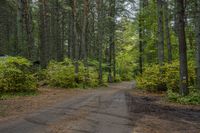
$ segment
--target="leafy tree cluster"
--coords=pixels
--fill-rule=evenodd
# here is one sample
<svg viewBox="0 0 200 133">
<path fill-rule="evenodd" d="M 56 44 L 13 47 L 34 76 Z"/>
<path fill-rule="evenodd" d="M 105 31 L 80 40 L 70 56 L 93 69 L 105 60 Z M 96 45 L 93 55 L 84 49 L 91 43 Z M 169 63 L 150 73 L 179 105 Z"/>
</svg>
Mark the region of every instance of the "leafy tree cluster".
<svg viewBox="0 0 200 133">
<path fill-rule="evenodd" d="M 139 88 L 154 90 L 167 89 L 177 93 L 179 92 L 181 96 L 189 95 L 189 90 L 192 94 L 194 87 L 197 90 L 200 86 L 200 59 L 200 51 L 199 47 L 200 45 L 199 41 L 200 37 L 199 30 L 200 25 L 199 16 L 199 10 L 200 0 L 193 1 L 175 0 L 139 0 L 139 11 L 137 15 L 137 22 L 135 22 L 139 27 L 137 32 L 139 37 L 138 52 L 138 63 L 140 74 L 137 78 Z"/>
<path fill-rule="evenodd" d="M 130 10 L 126 7 L 133 7 L 134 2 L 129 0 L 59 0 L 2 0 L 0 3 L 0 11 L 2 12 L 0 15 L 0 55 L 3 56 L 8 55 L 8 61 L 13 56 L 17 56 L 17 58 L 12 58 L 18 60 L 19 56 L 30 60 L 34 66 L 29 66 L 34 68 L 36 79 L 41 80 L 45 79 L 50 85 L 62 87 L 76 87 L 84 82 L 93 86 L 107 82 L 115 82 L 123 80 L 131 80 L 133 75 L 132 58 L 129 58 L 125 51 L 121 50 L 120 35 L 123 28 L 127 27 L 122 21 L 129 18 Z M 43 71 L 39 70 L 41 69 L 46 69 Z M 70 63 L 67 66 L 66 62 Z M 131 50 L 128 47 L 127 50 Z M 128 58 L 125 61 L 124 58 Z M 122 67 L 126 64 L 126 67 Z"/>
<path fill-rule="evenodd" d="M 0 17 L 1 23 L 0 21 L 1 27 L 0 54 L 3 54 L 13 56 L 22 56 L 32 61 L 40 61 L 41 68 L 46 68 L 50 60 L 63 61 L 66 57 L 74 61 L 76 74 L 79 70 L 78 61 L 82 61 L 87 69 L 88 65 L 89 67 L 88 60 L 98 60 L 99 64 L 99 77 L 102 81 L 102 65 L 103 63 L 107 64 L 107 70 L 109 73 L 109 79 L 111 83 L 116 76 L 116 47 L 115 43 L 116 39 L 117 20 L 126 12 L 126 4 L 130 1 L 120 0 L 122 1 L 111 0 L 107 1 L 103 0 L 84 0 L 82 1 L 76 0 L 8 0 L 3 0 L 1 3 L 0 9 L 3 13 Z"/>
</svg>

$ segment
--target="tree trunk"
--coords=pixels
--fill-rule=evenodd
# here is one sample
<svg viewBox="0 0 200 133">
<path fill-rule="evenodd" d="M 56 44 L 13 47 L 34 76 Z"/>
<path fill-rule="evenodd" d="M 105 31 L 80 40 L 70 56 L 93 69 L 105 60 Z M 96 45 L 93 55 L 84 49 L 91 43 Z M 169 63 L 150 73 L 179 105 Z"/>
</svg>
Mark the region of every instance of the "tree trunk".
<svg viewBox="0 0 200 133">
<path fill-rule="evenodd" d="M 44 68 L 47 66 L 48 62 L 48 55 L 47 50 L 48 40 L 47 35 L 48 31 L 47 24 L 47 0 L 39 0 L 39 5 L 40 19 L 39 28 L 40 44 L 40 59 L 41 67 Z"/>
<path fill-rule="evenodd" d="M 60 21 L 61 23 L 60 18 L 61 20 L 60 5 L 59 0 L 56 0 L 55 3 L 55 8 L 56 8 L 55 12 L 56 16 L 55 15 L 56 19 L 56 26 L 55 24 L 56 30 L 55 28 L 56 32 L 55 36 L 56 50 L 56 57 L 57 61 L 63 61 L 63 56 L 64 58 L 63 53 L 62 47 L 61 36 L 61 25 Z"/>
<path fill-rule="evenodd" d="M 73 38 L 74 40 L 73 35 L 74 37 L 73 23 L 74 19 L 73 21 L 74 17 L 73 19 L 73 14 L 72 10 L 69 10 L 68 15 L 68 58 L 73 59 L 75 58 L 73 52 L 74 54 L 73 49 L 74 46 L 73 41 L 74 43 Z M 72 8 L 70 9 L 73 9 L 73 0 L 69 0 L 68 2 L 68 6 Z"/>
<path fill-rule="evenodd" d="M 73 5 L 72 9 L 73 13 L 73 21 L 74 19 L 73 25 L 74 39 L 74 47 L 75 57 L 74 61 L 75 65 L 75 80 L 78 84 L 79 80 L 78 82 L 79 78 L 78 80 L 79 66 L 78 62 L 79 58 L 79 53 L 78 44 L 78 40 L 77 25 L 77 0 L 73 0 Z"/>
<path fill-rule="evenodd" d="M 112 16 L 113 26 L 112 31 L 113 29 L 112 34 L 113 38 L 112 36 L 113 39 L 112 44 L 113 42 L 112 46 L 113 54 L 112 52 L 113 58 L 113 81 L 116 81 L 116 51 L 115 36 L 115 26 L 116 28 L 115 21 L 116 7 L 116 0 L 113 0 L 112 4 L 113 2 L 112 11 Z"/>
<path fill-rule="evenodd" d="M 140 7 L 138 8 L 140 8 L 139 12 L 140 10 L 139 19 L 139 71 L 141 75 L 143 72 L 143 26 L 142 28 L 143 24 L 142 17 L 141 13 L 142 15 L 143 5 L 143 0 L 140 0 Z"/>
<path fill-rule="evenodd" d="M 170 31 L 169 20 L 169 16 L 168 11 L 169 13 L 168 6 L 168 0 L 166 0 L 164 4 L 164 10 L 165 16 L 164 14 L 165 18 L 165 26 L 166 40 L 167 44 L 168 56 L 168 62 L 171 63 L 172 61 L 172 48 L 171 44 Z"/>
<path fill-rule="evenodd" d="M 101 78 L 103 78 L 102 67 L 102 41 L 103 37 L 102 39 L 103 34 L 102 29 L 103 31 L 102 26 L 102 2 L 104 1 L 100 0 L 96 0 L 97 8 L 98 20 L 97 24 L 98 22 L 98 30 L 97 37 L 98 53 L 99 69 L 99 84 L 102 84 L 103 83 L 103 79 Z"/>
<path fill-rule="evenodd" d="M 87 34 L 86 31 L 87 33 L 88 18 L 89 6 L 89 2 L 88 0 L 84 0 L 84 11 L 83 24 L 82 31 L 81 40 L 82 38 L 81 42 L 82 48 L 82 54 L 84 55 L 82 55 L 84 62 L 85 72 L 86 72 L 85 77 L 85 81 L 86 83 L 89 77 L 88 68 L 87 55 L 88 57 L 86 42 L 86 38 Z"/>
<path fill-rule="evenodd" d="M 115 66 L 115 50 L 114 52 L 115 48 L 115 0 L 110 0 L 110 6 L 109 4 L 110 8 L 109 6 L 110 10 L 110 20 L 111 18 L 110 23 L 110 28 L 109 43 L 109 69 L 108 82 L 112 82 L 115 81 L 116 72 L 115 68 L 114 64 Z M 112 75 L 112 67 L 113 69 L 113 78 Z"/>
<path fill-rule="evenodd" d="M 23 20 L 22 15 L 23 17 L 22 1 L 20 0 L 18 0 L 17 5 L 18 3 L 17 18 L 17 40 L 18 48 L 19 48 L 17 52 L 19 52 L 16 54 L 21 55 L 22 55 L 23 51 L 22 53 L 23 41 Z"/>
<path fill-rule="evenodd" d="M 181 95 L 187 95 L 189 93 L 188 86 L 188 74 L 187 57 L 187 48 L 186 44 L 185 29 L 185 18 L 184 20 L 185 13 L 184 4 L 184 0 L 177 0 L 177 14 L 178 32 L 179 48 L 180 64 L 180 91 Z"/>
<path fill-rule="evenodd" d="M 139 5 L 139 71 L 141 75 L 143 73 L 143 69 L 144 55 L 144 48 L 146 43 L 144 39 L 145 38 L 146 30 L 144 19 L 142 15 L 144 10 L 144 8 L 148 6 L 148 0 L 140 0 Z"/>
<path fill-rule="evenodd" d="M 65 52 L 65 42 L 66 40 L 65 35 L 66 27 L 65 16 L 66 18 L 65 14 L 67 14 L 63 11 L 62 10 L 61 17 L 61 44 L 60 49 L 61 47 L 61 53 L 60 58 L 62 62 L 64 60 Z"/>
<path fill-rule="evenodd" d="M 197 88 L 200 89 L 200 0 L 196 0 L 196 8 L 195 6 L 196 10 L 195 21 L 196 27 L 195 25 L 196 33 L 196 63 L 197 69 L 196 67 L 197 81 Z"/>
<path fill-rule="evenodd" d="M 161 67 L 164 63 L 164 37 L 163 22 L 163 1 L 161 0 L 157 0 L 157 4 L 158 16 L 158 58 L 159 64 Z"/>
<path fill-rule="evenodd" d="M 7 3 L 6 0 L 1 0 L 0 3 L 0 13 L 1 11 L 0 18 L 0 54 L 1 56 L 5 54 L 7 54 L 6 51 L 6 43 L 5 39 L 6 25 L 5 18 L 6 20 L 7 14 L 5 8 L 6 5 L 7 7 Z"/>
<path fill-rule="evenodd" d="M 35 59 L 34 58 L 34 45 L 33 30 L 32 14 L 32 8 L 31 10 L 30 3 L 32 1 L 28 0 L 24 0 L 23 2 L 22 0 L 23 6 L 23 14 L 25 23 L 26 37 L 26 42 L 27 48 L 26 57 L 31 60 Z"/>
</svg>

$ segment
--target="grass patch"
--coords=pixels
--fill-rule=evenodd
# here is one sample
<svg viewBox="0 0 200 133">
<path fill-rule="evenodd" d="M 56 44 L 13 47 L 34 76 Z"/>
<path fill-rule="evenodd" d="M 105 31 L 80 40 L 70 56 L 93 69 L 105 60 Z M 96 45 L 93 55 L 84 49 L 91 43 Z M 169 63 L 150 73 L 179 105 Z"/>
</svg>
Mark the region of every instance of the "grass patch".
<svg viewBox="0 0 200 133">
<path fill-rule="evenodd" d="M 0 94 L 0 100 L 5 100 L 14 98 L 19 97 L 34 96 L 38 95 L 40 93 L 37 91 L 29 91 L 27 92 L 5 92 Z"/>
<path fill-rule="evenodd" d="M 200 105 L 200 91 L 198 90 L 192 90 L 189 95 L 185 96 L 181 96 L 180 94 L 173 92 L 169 90 L 168 89 L 167 95 L 167 99 L 171 102 L 175 102 L 180 104 L 191 105 Z"/>
</svg>

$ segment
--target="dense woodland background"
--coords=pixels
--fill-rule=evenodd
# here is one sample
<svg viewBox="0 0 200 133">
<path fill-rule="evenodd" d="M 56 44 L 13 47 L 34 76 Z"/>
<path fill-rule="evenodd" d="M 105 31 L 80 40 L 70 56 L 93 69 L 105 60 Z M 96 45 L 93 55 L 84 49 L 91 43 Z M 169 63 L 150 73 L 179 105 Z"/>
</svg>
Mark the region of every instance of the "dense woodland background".
<svg viewBox="0 0 200 133">
<path fill-rule="evenodd" d="M 24 82 L 36 77 L 37 81 L 45 80 L 48 84 L 56 86 L 67 87 L 75 86 L 81 83 L 85 84 L 91 82 L 96 85 L 102 84 L 106 82 L 115 82 L 123 80 L 131 80 L 135 78 L 137 82 L 138 88 L 145 89 L 151 91 L 166 91 L 173 99 L 178 100 L 179 94 L 184 95 L 188 95 L 189 91 L 193 98 L 200 103 L 200 97 L 198 91 L 200 84 L 200 0 L 0 0 L 0 55 L 8 55 L 7 59 L 2 58 L 0 70 L 2 71 L 0 90 L 4 91 L 11 90 L 16 90 L 16 88 L 24 88 L 17 85 L 12 86 L 6 83 L 11 81 L 15 84 L 21 83 L 22 87 L 25 83 Z M 30 73 L 26 79 L 21 78 L 17 81 L 13 82 L 12 76 L 16 78 L 16 75 L 8 76 L 11 72 L 13 74 L 13 69 L 6 73 L 9 67 L 13 67 L 25 73 Z M 26 67 L 31 67 L 31 71 L 26 69 Z M 16 57 L 20 56 L 25 58 Z"/>
</svg>

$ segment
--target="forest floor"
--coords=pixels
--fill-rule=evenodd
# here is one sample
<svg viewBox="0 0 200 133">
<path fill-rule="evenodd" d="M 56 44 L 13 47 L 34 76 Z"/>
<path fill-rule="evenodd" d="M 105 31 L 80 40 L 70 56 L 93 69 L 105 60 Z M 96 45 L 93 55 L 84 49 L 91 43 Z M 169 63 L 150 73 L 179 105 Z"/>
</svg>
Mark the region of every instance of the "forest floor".
<svg viewBox="0 0 200 133">
<path fill-rule="evenodd" d="M 48 88 L 40 88 L 40 94 L 36 96 L 18 97 L 6 100 L 0 100 L 0 133 L 200 133 L 200 106 L 180 105 L 167 102 L 164 99 L 164 94 L 150 94 L 134 89 L 134 82 L 125 82 L 121 83 L 111 84 L 107 87 L 101 87 L 96 89 L 82 90 L 74 89 L 76 90 L 68 90 Z"/>
</svg>

